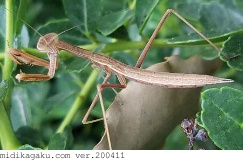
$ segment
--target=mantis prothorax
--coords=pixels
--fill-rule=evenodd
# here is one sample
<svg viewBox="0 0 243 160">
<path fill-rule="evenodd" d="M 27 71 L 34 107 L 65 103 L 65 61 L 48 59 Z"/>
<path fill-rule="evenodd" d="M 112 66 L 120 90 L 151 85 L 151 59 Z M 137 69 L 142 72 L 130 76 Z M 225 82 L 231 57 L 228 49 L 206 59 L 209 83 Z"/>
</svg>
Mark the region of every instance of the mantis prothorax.
<svg viewBox="0 0 243 160">
<path fill-rule="evenodd" d="M 105 129 L 107 136 L 108 140 L 109 148 L 112 149 L 112 145 L 111 145 L 108 126 L 106 120 L 106 116 L 101 92 L 105 88 L 117 88 L 121 89 L 126 88 L 126 78 L 143 84 L 159 86 L 169 88 L 190 88 L 201 87 L 207 85 L 213 84 L 233 82 L 233 80 L 206 75 L 190 74 L 171 73 L 161 72 L 155 72 L 137 68 L 140 67 L 147 53 L 149 48 L 166 19 L 170 13 L 173 13 L 183 21 L 209 43 L 218 51 L 225 56 L 225 54 L 207 38 L 195 28 L 187 21 L 177 13 L 174 10 L 168 9 L 162 18 L 159 24 L 151 37 L 149 41 L 146 45 L 137 63 L 136 67 L 132 67 L 104 55 L 98 54 L 92 52 L 75 46 L 65 42 L 59 40 L 57 33 L 50 33 L 43 36 L 39 39 L 37 46 L 38 50 L 42 52 L 46 52 L 50 61 L 51 62 L 46 61 L 30 55 L 22 51 L 14 49 L 9 49 L 8 52 L 11 58 L 18 64 L 23 65 L 29 64 L 42 66 L 48 68 L 49 70 L 47 75 L 39 74 L 27 74 L 22 72 L 16 76 L 16 79 L 26 81 L 37 81 L 48 80 L 53 78 L 57 64 L 57 55 L 60 50 L 64 50 L 74 55 L 74 56 L 81 57 L 90 61 L 97 67 L 101 68 L 107 74 L 102 84 L 98 84 L 97 87 L 98 92 L 93 101 L 89 109 L 84 117 L 82 122 L 85 124 L 99 121 L 104 120 Z M 98 100 L 99 98 L 100 100 L 103 116 L 104 117 L 96 120 L 87 121 L 89 115 Z M 116 74 L 120 83 L 121 84 L 109 84 L 108 81 L 112 72 Z"/>
</svg>

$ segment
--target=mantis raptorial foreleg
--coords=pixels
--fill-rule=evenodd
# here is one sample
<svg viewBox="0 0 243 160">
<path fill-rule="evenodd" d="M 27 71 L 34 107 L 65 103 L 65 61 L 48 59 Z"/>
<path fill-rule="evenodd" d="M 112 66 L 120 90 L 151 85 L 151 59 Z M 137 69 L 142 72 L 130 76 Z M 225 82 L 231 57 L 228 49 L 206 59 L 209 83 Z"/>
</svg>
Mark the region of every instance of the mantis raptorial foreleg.
<svg viewBox="0 0 243 160">
<path fill-rule="evenodd" d="M 49 64 L 51 64 L 47 61 L 32 55 L 20 50 L 12 48 L 8 48 L 7 52 L 11 59 L 16 63 L 20 65 L 32 65 L 41 66 L 46 68 L 49 69 Z M 57 66 L 56 67 L 57 69 Z"/>
<path fill-rule="evenodd" d="M 17 64 L 24 65 L 30 65 L 32 64 L 45 67 L 49 69 L 48 73 L 47 75 L 43 74 L 28 74 L 21 72 L 19 73 L 21 74 L 16 75 L 16 79 L 26 81 L 37 81 L 48 80 L 52 78 L 50 75 L 54 75 L 52 74 L 56 72 L 51 71 L 55 69 L 56 69 L 56 58 L 57 58 L 55 54 L 53 55 L 48 56 L 49 59 L 55 59 L 51 61 L 53 62 L 51 63 L 49 62 L 36 57 L 28 54 L 20 50 L 9 48 L 8 52 L 10 56 Z M 104 70 L 107 75 L 106 76 L 102 84 L 97 85 L 97 93 L 91 105 L 85 115 L 82 121 L 83 124 L 87 124 L 97 122 L 101 120 L 104 120 L 104 124 L 106 132 L 108 139 L 109 148 L 112 149 L 109 131 L 106 118 L 102 118 L 94 120 L 88 121 L 87 120 L 98 99 L 100 99 L 100 101 L 103 117 L 106 117 L 102 94 L 103 89 L 108 88 L 120 88 L 118 89 L 126 88 L 126 80 L 124 76 L 122 75 L 117 74 L 118 79 L 120 83 L 121 84 L 108 84 L 109 78 L 110 80 L 111 71 L 108 67 L 104 67 Z"/>
<path fill-rule="evenodd" d="M 10 47 L 7 51 L 11 59 L 15 62 L 20 65 L 33 65 L 40 66 L 44 67 L 48 69 L 48 71 L 47 75 L 43 74 L 26 74 L 21 71 L 19 72 L 21 73 L 16 75 L 16 79 L 19 81 L 39 81 L 48 80 L 52 78 L 54 76 L 55 72 L 55 71 L 58 67 L 57 58 L 55 54 L 54 55 L 52 54 L 49 56 L 47 57 L 51 60 L 49 62 L 47 61 L 32 55 L 28 54 L 25 52 L 17 49 L 11 48 Z"/>
<path fill-rule="evenodd" d="M 11 59 L 15 62 L 20 65 L 32 65 L 41 66 L 47 68 L 49 71 L 50 69 L 50 62 L 26 53 L 26 52 L 17 49 L 11 48 L 10 47 L 7 51 Z M 19 81 L 21 80 L 24 81 L 40 81 L 47 80 L 51 79 L 51 78 L 48 73 L 47 75 L 44 74 L 27 74 L 20 71 L 20 74 L 17 74 L 15 78 Z M 56 62 L 55 68 L 56 70 L 58 66 Z"/>
<path fill-rule="evenodd" d="M 136 81 L 140 83 L 157 86 L 168 88 L 190 88 L 201 87 L 207 85 L 221 83 L 233 82 L 232 80 L 205 75 L 189 74 L 170 73 L 162 72 L 154 72 L 136 68 L 140 67 L 150 47 L 158 32 L 162 26 L 165 20 L 171 12 L 173 13 L 183 21 L 203 38 L 208 42 L 218 51 L 223 54 L 218 47 L 213 44 L 212 42 L 196 29 L 188 22 L 177 13 L 172 10 L 167 10 L 166 14 L 162 18 L 160 22 L 146 46 L 139 59 L 137 63 L 136 67 L 128 66 L 116 60 L 111 58 L 104 55 L 98 54 L 92 52 L 75 46 L 65 42 L 59 40 L 57 33 L 50 33 L 45 35 L 40 38 L 38 42 L 37 47 L 41 52 L 46 52 L 50 61 L 47 66 L 46 63 L 40 65 L 50 69 L 49 70 L 47 75 L 35 74 L 31 74 L 19 73 L 16 77 L 20 82 L 21 80 L 28 81 L 35 81 L 46 80 L 50 79 L 54 76 L 57 63 L 57 54 L 60 50 L 64 50 L 74 55 L 74 56 L 81 57 L 90 61 L 97 67 L 101 68 L 105 71 L 107 75 L 104 80 L 102 84 L 97 85 L 98 92 L 93 101 L 83 120 L 83 123 L 89 123 L 96 122 L 101 120 L 103 118 L 91 121 L 87 121 L 88 117 L 95 105 L 99 98 L 100 100 L 102 110 L 104 123 L 110 149 L 112 149 L 110 139 L 109 131 L 106 119 L 105 110 L 103 101 L 102 94 L 103 89 L 108 88 L 119 88 L 121 89 L 126 87 L 126 82 L 125 78 Z M 41 62 L 36 59 L 32 57 L 29 57 L 27 53 L 21 51 L 17 51 L 13 49 L 9 49 L 10 56 L 16 63 L 21 64 L 32 64 L 37 65 Z M 120 83 L 120 84 L 108 84 L 111 72 L 116 74 Z M 18 56 L 16 54 L 17 52 Z"/>
</svg>

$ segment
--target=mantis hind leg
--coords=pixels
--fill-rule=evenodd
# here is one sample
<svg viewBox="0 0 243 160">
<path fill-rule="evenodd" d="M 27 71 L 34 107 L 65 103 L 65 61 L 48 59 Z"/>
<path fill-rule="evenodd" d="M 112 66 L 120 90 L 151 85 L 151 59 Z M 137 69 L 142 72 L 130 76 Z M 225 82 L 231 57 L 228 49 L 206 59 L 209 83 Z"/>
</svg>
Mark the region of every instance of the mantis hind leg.
<svg viewBox="0 0 243 160">
<path fill-rule="evenodd" d="M 168 17 L 171 13 L 173 14 L 181 20 L 188 26 L 204 39 L 206 41 L 220 53 L 226 57 L 228 59 L 230 58 L 223 52 L 212 42 L 203 34 L 197 29 L 192 25 L 184 18 L 178 13 L 175 11 L 171 9 L 167 9 L 167 10 L 162 17 L 159 23 L 153 33 L 143 50 L 137 62 L 135 67 L 140 68 L 146 56 L 149 49 L 157 35 L 161 28 L 164 23 Z"/>
<path fill-rule="evenodd" d="M 108 84 L 109 78 L 110 80 L 111 72 L 107 67 L 105 70 L 105 71 L 107 75 L 106 76 L 102 84 L 97 85 L 97 93 L 84 117 L 82 121 L 83 124 L 87 124 L 97 122 L 103 120 L 104 120 L 105 132 L 106 132 L 108 141 L 109 149 L 112 149 L 111 141 L 108 124 L 107 122 L 105 109 L 103 101 L 102 94 L 103 89 L 108 88 L 117 88 L 121 89 L 126 87 L 126 81 L 123 75 L 117 75 L 118 79 L 120 83 L 121 84 Z M 104 118 L 101 118 L 89 121 L 87 120 L 90 114 L 98 100 L 99 98 L 101 106 L 103 117 Z"/>
</svg>

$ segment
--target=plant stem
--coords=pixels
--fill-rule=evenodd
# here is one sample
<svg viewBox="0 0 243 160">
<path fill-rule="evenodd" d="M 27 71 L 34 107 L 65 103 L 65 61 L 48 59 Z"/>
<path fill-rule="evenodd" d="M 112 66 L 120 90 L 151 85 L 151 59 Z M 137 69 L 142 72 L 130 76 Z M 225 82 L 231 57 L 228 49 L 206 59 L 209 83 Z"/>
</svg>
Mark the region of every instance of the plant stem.
<svg viewBox="0 0 243 160">
<path fill-rule="evenodd" d="M 84 102 L 91 89 L 96 81 L 98 75 L 98 71 L 97 70 L 93 70 L 89 77 L 87 81 L 77 96 L 76 99 L 71 108 L 67 114 L 67 115 L 61 124 L 56 132 L 56 133 L 60 133 L 63 132 L 63 131 L 67 125 L 69 125 Z"/>
<path fill-rule="evenodd" d="M 10 47 L 11 49 L 13 42 L 13 28 L 14 24 L 13 19 L 13 14 L 9 12 L 6 12 L 6 37 L 5 50 Z M 10 79 L 10 77 L 12 69 L 12 64 L 13 64 L 11 60 L 8 56 L 9 55 L 5 54 L 4 64 L 3 71 L 3 79 L 6 80 Z M 13 10 L 13 0 L 6 0 L 6 6 L 7 10 Z"/>
<path fill-rule="evenodd" d="M 7 54 L 6 49 L 10 47 L 11 49 L 13 42 L 13 28 L 14 24 L 13 15 L 11 12 L 6 12 L 6 36 L 5 51 L 4 64 L 2 72 L 2 79 L 8 81 L 8 88 L 7 93 L 5 98 L 6 110 L 9 114 L 10 107 L 11 91 L 12 87 L 11 72 L 12 74 L 13 63 L 12 61 Z M 7 10 L 13 11 L 13 0 L 6 0 L 6 6 Z"/>
<path fill-rule="evenodd" d="M 2 72 L 3 76 L 2 77 L 3 80 L 7 80 L 8 84 L 7 92 L 5 96 L 4 103 L 2 100 L 0 103 L 0 138 L 2 149 L 17 149 L 20 145 L 15 135 L 9 118 L 10 106 L 11 97 L 12 83 L 11 77 L 12 67 L 12 62 L 6 53 L 4 59 L 4 64 Z M 6 38 L 5 49 L 12 46 L 13 38 L 13 14 L 9 12 L 6 12 Z M 6 0 L 6 6 L 7 10 L 13 10 L 13 0 Z"/>
<path fill-rule="evenodd" d="M 0 104 L 0 136 L 2 149 L 6 150 L 10 150 L 17 149 L 20 145 L 17 139 L 14 134 L 11 123 L 9 119 L 8 115 L 2 102 Z"/>
</svg>

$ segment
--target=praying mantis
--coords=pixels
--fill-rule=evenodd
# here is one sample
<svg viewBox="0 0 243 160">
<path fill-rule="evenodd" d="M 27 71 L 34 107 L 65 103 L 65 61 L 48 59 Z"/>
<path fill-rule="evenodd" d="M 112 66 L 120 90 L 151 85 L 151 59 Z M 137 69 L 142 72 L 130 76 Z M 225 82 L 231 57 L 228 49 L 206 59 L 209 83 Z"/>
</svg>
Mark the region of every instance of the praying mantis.
<svg viewBox="0 0 243 160">
<path fill-rule="evenodd" d="M 38 42 L 37 47 L 39 51 L 47 53 L 50 62 L 41 59 L 34 56 L 30 55 L 25 52 L 16 49 L 10 48 L 8 49 L 8 53 L 11 59 L 15 62 L 20 65 L 35 65 L 42 66 L 48 69 L 48 75 L 38 74 L 29 74 L 21 72 L 15 76 L 18 81 L 37 81 L 48 80 L 54 77 L 57 66 L 57 56 L 60 50 L 64 50 L 72 54 L 77 57 L 81 57 L 88 60 L 93 63 L 94 66 L 103 69 L 106 74 L 107 74 L 102 83 L 97 85 L 97 93 L 89 109 L 84 117 L 82 122 L 85 124 L 91 123 L 103 120 L 108 141 L 109 149 L 112 149 L 112 143 L 110 140 L 109 130 L 106 119 L 106 115 L 103 102 L 102 93 L 103 89 L 108 88 L 117 88 L 121 89 L 126 88 L 126 78 L 130 80 L 138 82 L 144 84 L 158 86 L 168 88 L 194 88 L 212 84 L 224 83 L 233 82 L 233 80 L 229 79 L 215 77 L 207 75 L 187 74 L 172 73 L 160 72 L 154 72 L 142 69 L 140 67 L 150 47 L 158 32 L 161 28 L 167 17 L 172 13 L 178 17 L 196 32 L 204 39 L 210 44 L 218 51 L 222 54 L 226 55 L 205 36 L 201 33 L 186 20 L 173 10 L 172 9 L 168 9 L 162 18 L 160 22 L 144 49 L 135 67 L 128 66 L 116 60 L 111 58 L 104 55 L 98 54 L 92 52 L 75 46 L 65 42 L 58 39 L 58 34 L 54 33 L 50 33 L 45 35 L 40 38 Z M 99 99 L 100 101 L 102 110 L 103 118 L 95 120 L 89 121 L 87 120 L 90 113 Z M 108 82 L 112 73 L 116 74 L 120 83 L 121 84 L 109 84 Z"/>
</svg>

